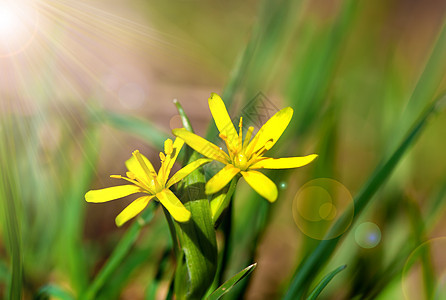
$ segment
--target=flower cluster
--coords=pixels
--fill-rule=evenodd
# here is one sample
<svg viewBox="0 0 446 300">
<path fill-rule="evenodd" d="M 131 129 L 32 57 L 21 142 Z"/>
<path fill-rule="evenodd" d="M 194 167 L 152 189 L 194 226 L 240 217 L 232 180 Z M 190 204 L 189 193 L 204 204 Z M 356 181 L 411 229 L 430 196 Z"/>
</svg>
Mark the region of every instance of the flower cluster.
<svg viewBox="0 0 446 300">
<path fill-rule="evenodd" d="M 254 127 L 249 127 L 243 139 L 243 119 L 240 118 L 238 133 L 232 122 L 222 99 L 217 94 L 212 93 L 208 101 L 210 110 L 216 125 L 220 133 L 220 138 L 226 143 L 227 153 L 218 146 L 195 134 L 183 128 L 175 129 L 171 132 L 177 137 L 173 143 L 171 139 L 165 140 L 164 151 L 160 153 L 161 165 L 160 169 L 157 173 L 148 159 L 136 150 L 126 164 L 128 170 L 126 177 L 114 174 L 110 177 L 126 180 L 132 184 L 111 187 L 99 190 L 92 190 L 86 193 L 85 197 L 86 201 L 98 203 L 112 200 L 138 193 L 143 194 L 123 210 L 116 218 L 116 225 L 120 226 L 141 212 L 153 198 L 158 200 L 169 212 L 177 222 L 187 222 L 190 218 L 190 213 L 169 188 L 180 181 L 199 167 L 214 160 L 224 164 L 223 168 L 205 184 L 205 194 L 214 194 L 220 191 L 235 177 L 241 175 L 245 180 L 256 192 L 272 203 L 277 199 L 278 193 L 276 185 L 266 176 L 257 170 L 262 169 L 285 169 L 301 167 L 310 163 L 316 158 L 316 154 L 300 157 L 270 158 L 263 155 L 272 148 L 288 126 L 293 114 L 293 109 L 289 107 L 282 109 L 269 119 L 253 137 Z M 197 160 L 182 168 L 169 179 L 169 174 L 184 143 L 206 157 Z"/>
</svg>

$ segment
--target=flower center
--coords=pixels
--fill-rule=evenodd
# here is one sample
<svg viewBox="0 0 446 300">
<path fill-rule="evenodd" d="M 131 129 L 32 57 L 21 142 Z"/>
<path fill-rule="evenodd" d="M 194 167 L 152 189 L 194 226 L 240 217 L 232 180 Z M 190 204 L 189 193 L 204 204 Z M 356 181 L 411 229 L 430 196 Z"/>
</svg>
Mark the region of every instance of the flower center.
<svg viewBox="0 0 446 300">
<path fill-rule="evenodd" d="M 238 153 L 235 157 L 234 162 L 234 166 L 244 171 L 245 170 L 248 168 L 248 160 L 245 154 L 246 153 Z"/>
</svg>

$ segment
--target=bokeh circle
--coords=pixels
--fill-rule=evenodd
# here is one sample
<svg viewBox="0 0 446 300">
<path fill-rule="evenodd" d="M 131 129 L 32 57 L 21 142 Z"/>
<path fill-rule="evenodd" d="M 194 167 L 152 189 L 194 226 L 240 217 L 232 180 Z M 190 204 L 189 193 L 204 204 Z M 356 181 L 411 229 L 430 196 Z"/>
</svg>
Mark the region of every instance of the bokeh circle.
<svg viewBox="0 0 446 300">
<path fill-rule="evenodd" d="M 364 222 L 357 226 L 355 230 L 355 240 L 358 245 L 363 248 L 368 249 L 376 247 L 380 242 L 381 240 L 381 231 L 379 227 L 374 223 L 370 222 Z"/>
<path fill-rule="evenodd" d="M 354 212 L 354 204 L 353 199 L 348 189 L 341 183 L 335 180 L 327 178 L 320 178 L 309 181 L 301 187 L 294 197 L 292 210 L 295 223 L 304 234 L 314 239 L 323 240 L 337 237 L 346 231 L 352 223 Z M 332 230 L 328 230 L 335 224 Z"/>
</svg>

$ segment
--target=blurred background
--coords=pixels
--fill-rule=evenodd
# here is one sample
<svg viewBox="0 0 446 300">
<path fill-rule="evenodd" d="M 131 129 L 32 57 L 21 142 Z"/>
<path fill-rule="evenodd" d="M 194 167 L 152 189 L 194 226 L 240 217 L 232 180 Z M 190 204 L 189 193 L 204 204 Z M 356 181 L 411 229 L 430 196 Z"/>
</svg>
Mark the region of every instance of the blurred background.
<svg viewBox="0 0 446 300">
<path fill-rule="evenodd" d="M 284 294 L 296 267 L 323 237 L 325 224 L 315 225 L 306 221 L 332 222 L 328 214 L 320 218 L 323 201 L 311 185 L 333 191 L 331 202 L 339 211 L 352 210 L 353 200 L 378 164 L 390 155 L 424 109 L 446 90 L 446 57 L 445 0 L 378 0 L 374 1 L 326 0 L 299 1 L 133 0 L 126 1 L 4 0 L 0 4 L 0 198 L 0 296 L 6 299 L 13 276 L 22 276 L 22 298 L 31 299 L 42 287 L 53 285 L 76 295 L 87 289 L 130 224 L 118 229 L 114 223 L 115 216 L 131 201 L 131 197 L 105 204 L 88 204 L 83 200 L 86 191 L 118 184 L 108 175 L 125 173 L 125 161 L 137 148 L 157 166 L 162 143 L 181 122 L 172 100 L 179 99 L 198 134 L 217 142 L 217 134 L 206 102 L 211 92 L 220 94 L 235 118 L 251 100 L 278 110 L 288 105 L 294 108 L 294 119 L 269 156 L 300 156 L 318 152 L 320 158 L 310 166 L 288 172 L 270 172 L 280 188 L 279 200 L 271 206 L 255 194 L 241 181 L 235 199 L 235 215 L 227 278 L 255 260 L 259 267 L 227 298 L 276 299 Z M 444 157 L 446 115 L 440 111 L 379 190 L 358 220 L 344 228 L 345 236 L 323 274 L 344 263 L 348 266 L 323 292 L 320 299 L 420 299 L 423 290 L 445 289 L 446 273 L 444 203 L 446 199 L 446 161 Z M 158 209 L 153 220 L 143 229 L 129 255 L 99 289 L 97 299 L 150 299 L 150 283 L 157 280 L 161 287 L 155 294 L 162 300 L 173 271 L 168 252 L 171 247 L 167 226 Z M 428 256 L 429 273 L 419 271 L 409 258 L 420 251 Z M 316 209 L 319 217 L 310 219 Z"/>
</svg>

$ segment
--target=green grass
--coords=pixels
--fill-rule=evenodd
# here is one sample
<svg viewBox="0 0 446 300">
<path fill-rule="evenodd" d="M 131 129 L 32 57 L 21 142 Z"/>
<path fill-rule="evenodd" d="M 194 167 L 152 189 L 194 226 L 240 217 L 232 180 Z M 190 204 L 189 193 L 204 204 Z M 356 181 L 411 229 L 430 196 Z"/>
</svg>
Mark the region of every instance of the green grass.
<svg viewBox="0 0 446 300">
<path fill-rule="evenodd" d="M 299 0 L 260 0 L 255 5 L 193 1 L 169 7 L 155 1 L 132 1 L 126 9 L 138 20 L 150 21 L 161 37 L 157 40 L 134 22 L 93 14 L 89 20 L 120 27 L 120 32 L 139 37 L 135 43 L 166 39 L 169 43 L 157 45 L 167 54 L 130 52 L 142 63 L 134 68 L 153 75 L 146 101 L 140 109 L 116 109 L 113 87 L 107 88 L 100 77 L 75 77 L 83 82 L 78 91 L 62 85 L 50 71 L 61 67 L 49 63 L 41 68 L 44 75 L 31 85 L 23 84 L 29 76 L 24 72 L 9 76 L 23 79 L 15 94 L 2 94 L 0 107 L 0 299 L 174 299 L 240 299 L 246 297 L 269 299 L 386 299 L 403 297 L 401 279 L 406 272 L 420 277 L 419 292 L 428 300 L 434 295 L 443 256 L 426 245 L 409 261 L 417 247 L 446 233 L 441 226 L 446 208 L 446 171 L 444 163 L 444 147 L 446 72 L 446 23 L 443 16 L 418 28 L 403 20 L 424 18 L 416 9 L 399 10 L 397 2 L 367 2 L 344 0 L 337 4 Z M 280 188 L 279 199 L 272 205 L 241 181 L 231 183 L 227 206 L 220 211 L 218 220 L 212 220 L 209 200 L 204 191 L 205 182 L 217 171 L 211 164 L 196 171 L 173 189 L 192 213 L 192 222 L 177 224 L 161 206 L 152 202 L 139 216 L 121 228 L 114 227 L 113 219 L 124 202 L 89 205 L 83 197 L 88 190 L 110 186 L 109 173 L 124 174 L 124 157 L 129 157 L 132 149 L 145 147 L 156 168 L 166 138 L 173 138 L 167 121 L 178 113 L 186 129 L 206 134 L 208 140 L 219 144 L 218 133 L 207 107 L 206 96 L 210 92 L 220 93 L 232 117 L 244 115 L 245 126 L 254 124 L 253 116 L 264 121 L 274 113 L 262 111 L 262 103 L 249 102 L 260 93 L 267 97 L 267 104 L 279 109 L 290 105 L 294 110 L 293 119 L 278 143 L 266 155 L 273 157 L 296 156 L 318 153 L 318 159 L 309 166 L 295 170 L 273 170 L 265 172 Z M 315 239 L 299 229 L 293 220 L 293 200 L 305 182 L 318 178 L 328 178 L 344 186 L 352 194 L 353 216 L 339 211 L 327 234 L 342 231 L 335 238 Z M 365 222 L 374 222 L 381 230 L 381 239 L 376 247 L 365 249 L 356 239 L 357 227 Z M 177 164 L 183 166 L 201 155 L 184 146 Z M 35 109 L 20 107 L 26 94 L 35 97 Z M 53 104 L 50 91 L 72 99 Z M 92 29 L 91 38 L 102 44 L 108 39 Z M 103 50 L 82 45 L 99 59 Z M 83 62 L 82 54 L 72 50 L 69 56 Z M 185 95 L 177 95 L 184 107 L 168 98 L 180 92 Z M 86 58 L 81 70 L 88 69 L 90 60 Z M 233 17 L 233 24 L 223 18 L 227 15 Z M 83 35 L 78 23 L 73 30 Z M 0 64 L 11 59 L 0 57 Z M 61 28 L 54 37 L 61 37 Z"/>
</svg>

